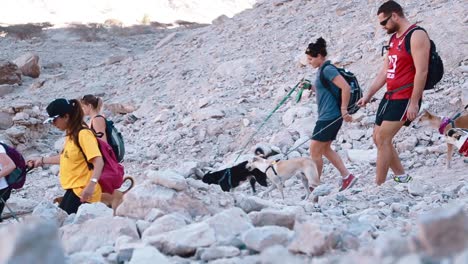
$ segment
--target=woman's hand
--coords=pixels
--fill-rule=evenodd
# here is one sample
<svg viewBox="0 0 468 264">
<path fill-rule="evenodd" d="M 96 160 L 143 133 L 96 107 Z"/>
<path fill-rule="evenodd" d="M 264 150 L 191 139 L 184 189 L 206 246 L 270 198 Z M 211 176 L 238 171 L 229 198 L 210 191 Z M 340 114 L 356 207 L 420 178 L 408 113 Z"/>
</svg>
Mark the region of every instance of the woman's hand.
<svg viewBox="0 0 468 264">
<path fill-rule="evenodd" d="M 41 167 L 44 165 L 43 161 L 43 157 L 34 157 L 32 158 L 27 161 L 27 165 L 30 167 L 34 168 Z"/>
<path fill-rule="evenodd" d="M 90 200 L 93 194 L 95 189 L 96 183 L 92 182 L 89 182 L 87 186 L 82 191 L 80 200 L 82 203 L 86 202 Z"/>
<path fill-rule="evenodd" d="M 351 122 L 352 120 L 352 116 L 350 115 L 349 114 L 347 110 L 348 109 L 341 109 L 341 113 L 344 121 L 347 122 Z"/>
</svg>

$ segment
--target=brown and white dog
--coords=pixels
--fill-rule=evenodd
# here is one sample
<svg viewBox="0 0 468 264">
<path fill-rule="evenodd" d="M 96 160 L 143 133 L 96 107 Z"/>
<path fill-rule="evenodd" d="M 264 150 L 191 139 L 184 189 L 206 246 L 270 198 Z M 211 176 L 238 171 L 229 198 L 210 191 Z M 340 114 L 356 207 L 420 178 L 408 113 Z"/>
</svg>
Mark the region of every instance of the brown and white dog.
<svg viewBox="0 0 468 264">
<path fill-rule="evenodd" d="M 135 182 L 132 176 L 126 176 L 123 181 L 125 184 L 125 181 L 129 180 L 130 182 L 130 186 L 124 191 L 120 191 L 116 189 L 112 194 L 106 193 L 102 193 L 101 198 L 101 202 L 108 206 L 108 207 L 113 209 L 115 215 L 116 210 L 119 205 L 123 202 L 123 197 L 127 192 L 133 188 Z M 57 197 L 52 201 L 55 203 L 61 204 L 59 203 L 63 200 L 63 196 L 59 196 L 61 197 Z"/>
<path fill-rule="evenodd" d="M 303 157 L 289 160 L 283 160 L 276 162 L 271 161 L 259 156 L 255 156 L 247 163 L 246 168 L 249 170 L 257 169 L 265 173 L 267 177 L 273 184 L 265 191 L 263 195 L 267 194 L 276 188 L 280 191 L 282 197 L 284 200 L 283 185 L 285 181 L 294 176 L 300 176 L 305 189 L 306 189 L 306 195 L 304 200 L 308 199 L 311 192 L 319 185 L 320 181 L 316 164 L 312 159 Z"/>
<path fill-rule="evenodd" d="M 455 128 L 451 128 L 453 129 L 448 130 L 446 138 L 448 143 L 452 144 L 458 148 L 460 154 L 466 157 L 468 157 L 468 129 Z"/>
<path fill-rule="evenodd" d="M 423 124 L 428 125 L 438 130 L 441 135 L 447 136 L 447 132 L 452 128 L 454 123 L 456 128 L 468 128 L 468 114 L 461 115 L 453 120 L 451 118 L 438 116 L 433 114 L 426 110 L 424 110 L 418 121 Z M 453 154 L 453 145 L 447 142 L 447 168 L 451 168 L 451 162 Z"/>
</svg>

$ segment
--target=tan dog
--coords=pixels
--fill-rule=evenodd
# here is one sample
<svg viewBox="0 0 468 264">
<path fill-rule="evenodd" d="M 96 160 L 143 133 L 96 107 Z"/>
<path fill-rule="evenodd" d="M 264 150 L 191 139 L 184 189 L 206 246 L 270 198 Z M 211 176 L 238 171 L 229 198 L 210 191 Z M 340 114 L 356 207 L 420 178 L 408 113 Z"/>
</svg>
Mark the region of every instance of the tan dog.
<svg viewBox="0 0 468 264">
<path fill-rule="evenodd" d="M 434 115 L 425 109 L 419 119 L 419 122 L 439 130 L 439 133 L 446 136 L 448 131 L 452 128 L 452 123 L 446 118 Z M 456 128 L 468 128 L 468 113 L 457 118 L 453 121 Z M 453 154 L 453 145 L 447 142 L 447 168 L 451 168 L 451 162 Z"/>
<path fill-rule="evenodd" d="M 320 181 L 316 164 L 311 158 L 297 158 L 289 160 L 284 160 L 276 162 L 271 161 L 258 156 L 254 157 L 247 163 L 246 168 L 249 170 L 257 169 L 265 173 L 268 179 L 273 183 L 269 189 L 265 191 L 264 196 L 276 188 L 280 191 L 282 197 L 284 200 L 283 186 L 284 182 L 293 176 L 300 176 L 305 189 L 306 189 L 306 195 L 304 200 L 308 199 L 311 192 L 319 185 Z"/>
<path fill-rule="evenodd" d="M 106 193 L 102 193 L 101 198 L 101 202 L 108 206 L 108 207 L 113 209 L 115 215 L 115 213 L 117 208 L 123 201 L 123 197 L 128 191 L 132 189 L 134 185 L 134 181 L 133 177 L 129 176 L 125 176 L 123 183 L 124 182 L 128 180 L 130 181 L 130 186 L 124 191 L 114 190 L 113 194 Z M 56 203 L 60 204 L 63 198 L 63 196 L 59 196 L 61 197 L 56 197 L 52 202 Z"/>
</svg>

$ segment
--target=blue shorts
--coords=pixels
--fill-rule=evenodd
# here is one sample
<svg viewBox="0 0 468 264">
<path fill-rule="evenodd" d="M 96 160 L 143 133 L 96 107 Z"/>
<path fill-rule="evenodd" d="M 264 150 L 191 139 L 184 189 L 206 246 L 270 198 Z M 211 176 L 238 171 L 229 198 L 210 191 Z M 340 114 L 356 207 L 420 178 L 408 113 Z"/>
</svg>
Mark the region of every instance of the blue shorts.
<svg viewBox="0 0 468 264">
<path fill-rule="evenodd" d="M 318 120 L 314 129 L 312 139 L 318 141 L 323 142 L 327 142 L 335 140 L 338 133 L 341 127 L 343 122 L 343 118 L 339 118 L 337 121 L 336 119 L 330 120 Z"/>
</svg>

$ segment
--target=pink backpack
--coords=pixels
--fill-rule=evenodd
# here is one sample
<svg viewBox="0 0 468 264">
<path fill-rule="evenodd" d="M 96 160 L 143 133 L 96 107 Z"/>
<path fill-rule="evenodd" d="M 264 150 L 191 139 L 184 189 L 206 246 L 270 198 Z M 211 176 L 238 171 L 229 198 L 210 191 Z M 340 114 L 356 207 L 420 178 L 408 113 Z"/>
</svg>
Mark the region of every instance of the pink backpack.
<svg viewBox="0 0 468 264">
<path fill-rule="evenodd" d="M 99 147 L 102 157 L 104 161 L 104 166 L 100 177 L 98 182 L 101 187 L 103 193 L 107 193 L 112 194 L 114 190 L 119 188 L 123 185 L 124 171 L 124 167 L 120 164 L 118 162 L 114 152 L 111 146 L 103 140 L 96 138 L 98 142 Z M 87 163 L 89 169 L 92 170 L 93 168 L 93 164 L 87 161 L 87 158 L 80 145 L 77 147 L 79 147 Z"/>
</svg>

